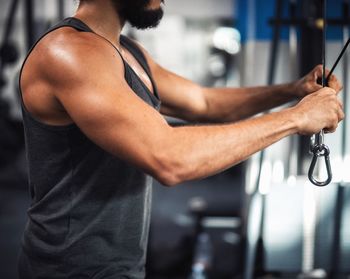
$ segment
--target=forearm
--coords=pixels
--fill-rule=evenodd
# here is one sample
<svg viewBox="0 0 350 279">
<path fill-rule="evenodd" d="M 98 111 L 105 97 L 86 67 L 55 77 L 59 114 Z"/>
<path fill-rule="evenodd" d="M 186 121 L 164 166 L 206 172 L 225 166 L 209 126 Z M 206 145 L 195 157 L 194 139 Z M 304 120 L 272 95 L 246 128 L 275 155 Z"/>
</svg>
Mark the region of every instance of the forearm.
<svg viewBox="0 0 350 279">
<path fill-rule="evenodd" d="M 245 88 L 211 88 L 203 89 L 203 93 L 207 104 L 207 109 L 202 121 L 207 122 L 230 122 L 240 120 L 281 105 L 296 99 L 295 88 L 292 82 L 291 84 Z"/>
<path fill-rule="evenodd" d="M 246 159 L 251 155 L 264 148 L 287 136 L 297 132 L 297 126 L 296 121 L 291 109 L 290 109 L 246 120 L 233 124 L 190 127 L 192 126 L 173 128 L 168 140 L 162 144 L 162 148 L 166 150 L 167 166 L 163 169 L 167 169 L 171 176 L 170 180 L 167 184 L 172 185 L 180 183 L 184 181 L 204 178 L 220 172 Z"/>
</svg>

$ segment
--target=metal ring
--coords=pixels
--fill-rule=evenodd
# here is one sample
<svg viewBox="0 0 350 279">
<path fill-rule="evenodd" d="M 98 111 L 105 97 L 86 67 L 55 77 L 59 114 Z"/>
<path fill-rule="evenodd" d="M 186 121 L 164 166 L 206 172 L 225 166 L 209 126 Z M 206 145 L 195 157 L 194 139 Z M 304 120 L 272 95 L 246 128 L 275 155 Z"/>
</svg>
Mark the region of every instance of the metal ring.
<svg viewBox="0 0 350 279">
<path fill-rule="evenodd" d="M 328 185 L 331 182 L 332 178 L 332 173 L 329 155 L 330 151 L 328 146 L 324 144 L 320 144 L 322 145 L 315 145 L 313 148 L 313 156 L 311 164 L 309 169 L 308 176 L 309 180 L 315 185 L 321 187 Z M 326 168 L 327 172 L 327 179 L 323 181 L 319 181 L 314 177 L 314 173 L 316 164 L 319 157 L 324 157 L 325 159 Z"/>
</svg>

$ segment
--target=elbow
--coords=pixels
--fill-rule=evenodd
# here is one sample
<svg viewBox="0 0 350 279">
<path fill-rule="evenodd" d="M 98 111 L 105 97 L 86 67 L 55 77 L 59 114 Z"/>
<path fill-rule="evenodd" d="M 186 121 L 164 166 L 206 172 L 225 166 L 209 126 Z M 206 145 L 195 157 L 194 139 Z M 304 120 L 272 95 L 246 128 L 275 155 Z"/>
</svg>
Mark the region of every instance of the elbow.
<svg viewBox="0 0 350 279">
<path fill-rule="evenodd" d="M 165 136 L 158 141 L 153 141 L 153 143 L 158 142 L 148 149 L 148 157 L 147 155 L 148 166 L 147 167 L 150 175 L 157 180 L 164 186 L 169 187 L 173 187 L 178 185 L 184 182 L 195 178 L 193 171 L 194 167 L 190 167 L 195 164 L 189 162 L 189 157 L 180 145 L 178 145 L 179 139 L 176 133 L 175 134 L 176 129 L 172 128 L 166 131 Z"/>
<path fill-rule="evenodd" d="M 183 163 L 179 162 L 182 160 L 177 160 L 173 158 L 162 156 L 162 159 L 157 160 L 156 168 L 154 172 L 154 178 L 158 180 L 161 184 L 167 187 L 173 187 L 178 185 L 182 183 L 187 180 L 189 180 L 186 174 L 187 173 L 186 168 Z"/>
<path fill-rule="evenodd" d="M 177 177 L 172 174 L 168 175 L 170 174 L 161 173 L 156 178 L 163 186 L 171 188 L 172 187 L 176 186 L 181 183 L 181 180 L 177 178 Z"/>
<path fill-rule="evenodd" d="M 170 188 L 178 185 L 185 181 L 185 180 L 181 178 L 179 174 L 177 169 L 172 169 L 168 167 L 167 168 L 163 168 L 158 170 L 155 175 L 154 177 L 163 185 Z"/>
</svg>

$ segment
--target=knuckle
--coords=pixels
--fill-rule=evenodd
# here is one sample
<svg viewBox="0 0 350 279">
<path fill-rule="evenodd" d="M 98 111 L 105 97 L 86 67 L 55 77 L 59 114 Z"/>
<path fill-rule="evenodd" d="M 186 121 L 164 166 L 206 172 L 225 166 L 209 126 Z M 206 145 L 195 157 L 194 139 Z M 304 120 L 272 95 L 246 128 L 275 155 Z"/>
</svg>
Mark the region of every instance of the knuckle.
<svg viewBox="0 0 350 279">
<path fill-rule="evenodd" d="M 338 125 L 338 121 L 337 120 L 333 122 L 331 126 L 331 130 L 335 131 L 337 129 Z"/>
<path fill-rule="evenodd" d="M 343 120 L 345 117 L 345 115 L 343 111 L 341 111 L 340 114 L 340 120 Z"/>
<path fill-rule="evenodd" d="M 329 88 L 329 92 L 333 95 L 336 96 L 336 90 L 332 88 Z"/>
<path fill-rule="evenodd" d="M 335 95 L 335 90 L 330 87 L 325 87 L 320 90 L 324 95 Z"/>
<path fill-rule="evenodd" d="M 329 120 L 332 125 L 335 125 L 333 124 L 338 123 L 338 115 L 334 112 L 332 112 L 329 116 Z"/>
<path fill-rule="evenodd" d="M 339 103 L 337 97 L 335 95 L 331 94 L 330 97 L 329 101 L 331 105 L 335 106 L 333 107 L 338 107 L 339 105 Z"/>
<path fill-rule="evenodd" d="M 325 129 L 326 131 L 327 129 L 328 133 L 332 133 L 336 130 L 335 129 L 333 125 L 331 125 Z"/>
</svg>

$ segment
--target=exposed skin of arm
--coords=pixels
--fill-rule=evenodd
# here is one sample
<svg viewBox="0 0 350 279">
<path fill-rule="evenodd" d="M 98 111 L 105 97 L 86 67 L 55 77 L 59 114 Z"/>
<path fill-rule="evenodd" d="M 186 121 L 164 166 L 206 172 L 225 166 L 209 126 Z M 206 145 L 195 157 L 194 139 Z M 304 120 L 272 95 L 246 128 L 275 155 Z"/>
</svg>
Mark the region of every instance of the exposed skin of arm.
<svg viewBox="0 0 350 279">
<path fill-rule="evenodd" d="M 322 88 L 322 86 L 317 84 L 317 80 L 322 77 L 322 66 L 319 65 L 303 78 L 297 81 L 285 84 L 269 86 L 252 87 L 244 88 L 203 88 L 203 95 L 207 105 L 207 112 L 209 116 L 208 118 L 216 122 L 223 121 L 234 121 L 252 116 L 256 114 L 279 106 L 292 101 L 298 101 L 305 96 Z M 334 75 L 332 75 L 328 85 L 338 93 L 342 88 L 341 84 Z"/>
<path fill-rule="evenodd" d="M 168 125 L 161 114 L 145 103 L 132 91 L 124 79 L 124 70 L 122 60 L 111 46 L 103 40 L 90 34 L 73 34 L 71 38 L 69 34 L 58 43 L 53 40 L 42 54 L 46 60 L 37 61 L 43 81 L 64 108 L 71 118 L 90 139 L 105 150 L 143 170 L 157 179 L 165 185 L 172 186 L 188 180 L 200 179 L 222 171 L 238 163 L 258 151 L 287 136 L 295 133 L 312 134 L 324 128 L 333 131 L 343 116 L 340 103 L 334 90 L 326 88 L 308 96 L 296 107 L 279 112 L 247 120 L 233 124 L 174 128 Z M 69 43 L 75 39 L 82 43 Z"/>
<path fill-rule="evenodd" d="M 192 122 L 222 123 L 238 121 L 295 100 L 296 101 L 322 88 L 322 86 L 317 83 L 317 79 L 322 78 L 322 66 L 318 64 L 308 75 L 297 81 L 285 84 L 269 86 L 264 86 L 241 88 L 206 88 L 198 85 L 167 70 L 155 62 L 145 49 L 139 44 L 138 44 L 146 57 L 157 85 L 162 102 L 161 112 L 166 115 L 180 118 Z M 329 82 L 329 86 L 338 92 L 343 88 L 340 83 L 334 75 L 332 75 Z"/>
<path fill-rule="evenodd" d="M 161 112 L 166 115 L 183 119 L 190 122 L 205 123 L 224 123 L 238 121 L 252 116 L 256 114 L 283 104 L 296 99 L 296 96 L 293 91 L 294 85 L 290 84 L 281 85 L 244 88 L 208 88 L 202 87 L 167 70 L 157 64 L 147 54 L 147 58 L 151 67 L 152 73 L 156 82 L 162 104 Z"/>
</svg>

